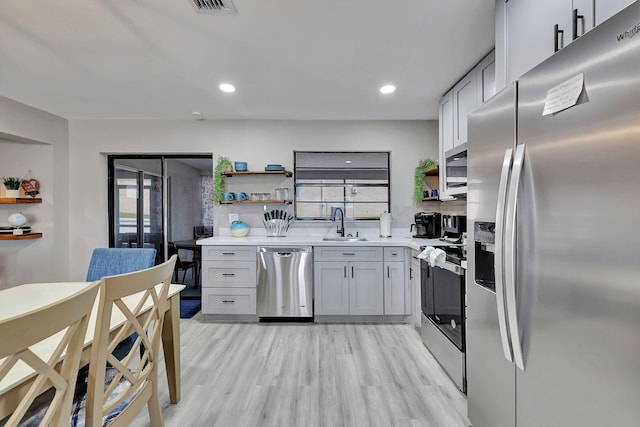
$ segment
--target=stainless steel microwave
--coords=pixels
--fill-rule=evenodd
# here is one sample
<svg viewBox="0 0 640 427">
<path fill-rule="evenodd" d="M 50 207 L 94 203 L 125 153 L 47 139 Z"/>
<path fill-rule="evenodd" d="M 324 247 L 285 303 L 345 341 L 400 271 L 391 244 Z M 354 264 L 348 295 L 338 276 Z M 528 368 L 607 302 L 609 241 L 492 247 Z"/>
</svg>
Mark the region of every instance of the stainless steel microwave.
<svg viewBox="0 0 640 427">
<path fill-rule="evenodd" d="M 465 143 L 445 152 L 445 160 L 444 183 L 443 187 L 445 194 L 452 196 L 466 194 L 467 192 L 467 144 Z"/>
</svg>

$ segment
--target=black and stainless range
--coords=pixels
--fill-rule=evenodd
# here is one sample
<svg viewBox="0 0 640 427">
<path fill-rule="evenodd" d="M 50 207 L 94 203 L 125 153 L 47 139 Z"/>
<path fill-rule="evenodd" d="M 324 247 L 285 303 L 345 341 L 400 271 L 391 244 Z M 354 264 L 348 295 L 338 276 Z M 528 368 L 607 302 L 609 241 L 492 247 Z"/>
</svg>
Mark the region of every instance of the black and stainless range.
<svg viewBox="0 0 640 427">
<path fill-rule="evenodd" d="M 466 314 L 465 295 L 465 270 L 462 266 L 462 262 L 466 260 L 466 251 L 463 244 L 463 238 L 466 225 L 466 216 L 444 216 L 443 221 L 447 220 L 448 224 L 443 227 L 445 231 L 442 240 L 450 244 L 439 247 L 446 253 L 446 261 L 431 267 L 426 259 L 421 260 L 421 274 L 422 316 L 421 333 L 423 342 L 462 392 L 466 392 L 465 325 Z"/>
</svg>

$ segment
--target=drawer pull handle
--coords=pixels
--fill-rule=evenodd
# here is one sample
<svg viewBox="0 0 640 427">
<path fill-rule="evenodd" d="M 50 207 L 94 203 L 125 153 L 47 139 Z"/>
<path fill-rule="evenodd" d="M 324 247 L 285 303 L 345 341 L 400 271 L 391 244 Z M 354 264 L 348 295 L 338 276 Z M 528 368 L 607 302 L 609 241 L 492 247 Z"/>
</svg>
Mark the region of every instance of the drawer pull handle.
<svg viewBox="0 0 640 427">
<path fill-rule="evenodd" d="M 233 252 L 223 252 L 222 255 L 235 255 L 235 253 Z"/>
<path fill-rule="evenodd" d="M 231 304 L 235 303 L 235 300 L 222 300 L 222 303 L 227 304 Z"/>
<path fill-rule="evenodd" d="M 355 253 L 343 253 L 344 256 L 355 256 Z"/>
<path fill-rule="evenodd" d="M 225 277 L 231 277 L 235 276 L 235 273 L 223 273 L 222 276 Z"/>
</svg>

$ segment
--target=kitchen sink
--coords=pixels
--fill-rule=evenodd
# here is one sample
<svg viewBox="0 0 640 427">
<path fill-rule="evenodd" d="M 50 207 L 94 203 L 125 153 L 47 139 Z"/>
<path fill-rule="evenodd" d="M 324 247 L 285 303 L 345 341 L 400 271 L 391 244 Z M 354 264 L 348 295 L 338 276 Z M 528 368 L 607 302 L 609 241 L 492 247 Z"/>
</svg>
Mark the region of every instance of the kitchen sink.
<svg viewBox="0 0 640 427">
<path fill-rule="evenodd" d="M 323 241 L 327 241 L 346 242 L 350 242 L 367 241 L 367 239 L 363 237 L 323 237 Z"/>
</svg>

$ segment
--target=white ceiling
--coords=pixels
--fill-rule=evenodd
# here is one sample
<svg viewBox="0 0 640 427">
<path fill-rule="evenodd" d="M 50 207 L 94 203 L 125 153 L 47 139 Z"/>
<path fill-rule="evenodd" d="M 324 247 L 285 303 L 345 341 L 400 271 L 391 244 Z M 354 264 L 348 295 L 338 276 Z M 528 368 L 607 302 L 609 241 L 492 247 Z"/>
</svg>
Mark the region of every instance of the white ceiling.
<svg viewBox="0 0 640 427">
<path fill-rule="evenodd" d="M 200 110 L 206 119 L 437 119 L 437 99 L 491 49 L 494 43 L 494 0 L 323 0 L 235 0 L 236 14 L 198 14 L 190 0 L 0 0 L 0 95 L 67 118 L 192 118 L 192 110 Z M 390 81 L 399 87 L 394 95 L 380 96 L 377 88 Z M 234 82 L 238 91 L 226 95 L 216 88 L 221 81 Z"/>
</svg>

